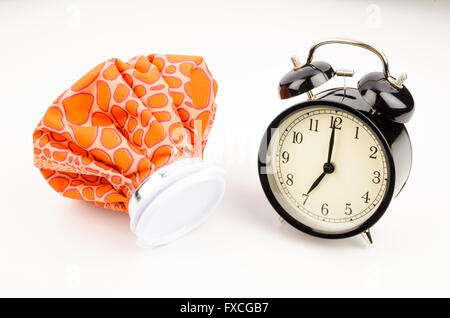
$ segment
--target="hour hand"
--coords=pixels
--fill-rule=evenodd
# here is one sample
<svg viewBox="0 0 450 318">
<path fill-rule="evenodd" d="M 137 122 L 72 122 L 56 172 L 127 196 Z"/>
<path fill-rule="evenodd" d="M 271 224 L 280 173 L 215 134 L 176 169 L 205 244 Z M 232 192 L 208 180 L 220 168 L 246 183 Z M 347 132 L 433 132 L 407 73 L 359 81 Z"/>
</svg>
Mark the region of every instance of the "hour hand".
<svg viewBox="0 0 450 318">
<path fill-rule="evenodd" d="M 314 182 L 307 193 L 308 194 L 317 187 L 326 174 L 330 174 L 330 173 L 334 172 L 334 167 L 332 163 L 328 163 L 328 162 L 324 164 L 322 173 Z"/>
<path fill-rule="evenodd" d="M 321 181 L 324 177 L 326 174 L 326 172 L 323 172 L 314 182 L 308 191 L 307 194 L 310 194 L 311 191 L 316 188 Z"/>
</svg>

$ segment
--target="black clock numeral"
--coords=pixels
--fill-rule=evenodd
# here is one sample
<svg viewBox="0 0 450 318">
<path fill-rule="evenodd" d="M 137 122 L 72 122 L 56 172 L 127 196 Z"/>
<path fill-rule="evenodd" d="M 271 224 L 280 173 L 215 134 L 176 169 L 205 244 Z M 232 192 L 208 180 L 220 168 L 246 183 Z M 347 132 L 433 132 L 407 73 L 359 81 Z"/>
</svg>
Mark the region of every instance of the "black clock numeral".
<svg viewBox="0 0 450 318">
<path fill-rule="evenodd" d="M 301 132 L 299 132 L 293 131 L 293 140 L 292 142 L 296 144 L 298 144 L 302 143 L 303 139 L 303 136 Z"/>
<path fill-rule="evenodd" d="M 378 148 L 374 146 L 371 146 L 369 150 L 372 152 L 369 157 L 369 158 L 374 159 L 378 158 L 377 157 L 376 154 L 378 152 Z"/>
<path fill-rule="evenodd" d="M 345 212 L 346 215 L 350 215 L 352 214 L 351 203 L 346 203 Z"/>
<path fill-rule="evenodd" d="M 311 118 L 309 119 L 310 123 L 309 130 L 311 131 L 318 132 L 318 119 L 314 120 Z"/>
<path fill-rule="evenodd" d="M 293 176 L 294 178 L 293 174 L 289 173 L 288 175 L 287 173 L 287 179 L 286 183 L 288 186 L 292 186 L 293 184 Z"/>
<path fill-rule="evenodd" d="M 285 151 L 282 153 L 282 155 L 283 163 L 287 163 L 289 161 L 290 155 L 289 157 L 289 152 Z"/>
<path fill-rule="evenodd" d="M 322 215 L 326 216 L 326 214 L 327 216 L 329 212 L 328 208 L 328 204 L 326 203 L 324 203 L 321 208 L 321 211 Z"/>
<path fill-rule="evenodd" d="M 302 198 L 303 196 L 305 198 L 303 202 L 303 205 L 305 205 L 307 201 L 308 197 L 309 199 L 309 194 L 302 194 Z"/>
<path fill-rule="evenodd" d="M 355 139 L 359 139 L 359 127 L 355 127 L 355 131 L 356 129 L 355 134 L 354 140 Z"/>
<path fill-rule="evenodd" d="M 369 192 L 367 192 L 360 198 L 364 199 L 364 202 L 367 203 L 371 200 L 369 197 Z"/>
<path fill-rule="evenodd" d="M 381 173 L 379 171 L 375 171 L 373 172 L 374 178 L 373 176 L 372 182 L 375 184 L 379 184 L 381 180 L 380 175 L 381 177 Z"/>
<path fill-rule="evenodd" d="M 335 128 L 335 129 L 340 130 L 341 130 L 342 119 L 341 117 L 337 117 L 331 116 L 330 127 L 331 128 L 333 128 L 333 124 Z"/>
</svg>

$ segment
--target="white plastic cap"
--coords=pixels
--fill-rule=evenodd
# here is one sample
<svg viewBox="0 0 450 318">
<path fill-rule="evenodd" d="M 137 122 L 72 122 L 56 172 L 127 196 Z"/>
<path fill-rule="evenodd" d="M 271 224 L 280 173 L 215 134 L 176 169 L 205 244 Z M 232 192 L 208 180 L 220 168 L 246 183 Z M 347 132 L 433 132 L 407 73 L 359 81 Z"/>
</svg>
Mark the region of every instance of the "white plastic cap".
<svg viewBox="0 0 450 318">
<path fill-rule="evenodd" d="M 216 207 L 222 199 L 225 189 L 225 171 L 221 168 L 205 162 L 198 158 L 188 158 L 179 160 L 161 168 L 144 181 L 131 197 L 128 207 L 130 218 L 130 228 L 137 236 L 137 244 L 141 247 L 151 247 L 166 244 L 179 238 L 199 226 Z"/>
</svg>

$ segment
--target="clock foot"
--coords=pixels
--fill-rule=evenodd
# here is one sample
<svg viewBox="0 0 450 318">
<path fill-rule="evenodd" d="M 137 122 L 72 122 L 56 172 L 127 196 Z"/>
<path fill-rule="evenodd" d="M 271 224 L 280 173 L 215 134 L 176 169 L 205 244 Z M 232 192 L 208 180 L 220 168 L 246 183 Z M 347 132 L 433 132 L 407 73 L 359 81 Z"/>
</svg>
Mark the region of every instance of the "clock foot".
<svg viewBox="0 0 450 318">
<path fill-rule="evenodd" d="M 280 223 L 284 223 L 286 221 L 281 217 L 279 217 L 279 221 Z"/>
<path fill-rule="evenodd" d="M 364 238 L 369 244 L 373 244 L 372 235 L 371 237 L 370 229 L 368 229 L 361 233 L 361 234 Z"/>
</svg>

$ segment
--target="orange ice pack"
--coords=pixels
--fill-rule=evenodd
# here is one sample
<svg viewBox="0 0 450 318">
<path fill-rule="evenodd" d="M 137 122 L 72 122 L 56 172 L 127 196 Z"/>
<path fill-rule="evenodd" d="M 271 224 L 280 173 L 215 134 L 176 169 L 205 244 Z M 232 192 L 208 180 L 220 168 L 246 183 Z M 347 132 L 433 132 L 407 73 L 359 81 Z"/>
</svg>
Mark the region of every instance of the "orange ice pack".
<svg viewBox="0 0 450 318">
<path fill-rule="evenodd" d="M 48 109 L 33 133 L 34 151 L 34 163 L 54 190 L 66 197 L 85 201 L 109 209 L 129 213 L 131 229 L 138 236 L 138 245 L 151 246 L 164 244 L 177 238 L 198 226 L 221 200 L 225 187 L 224 170 L 202 160 L 204 148 L 213 123 L 216 109 L 215 98 L 218 87 L 202 57 L 193 56 L 152 54 L 147 56 L 138 56 L 127 62 L 114 58 L 97 65 L 57 98 Z"/>
</svg>

